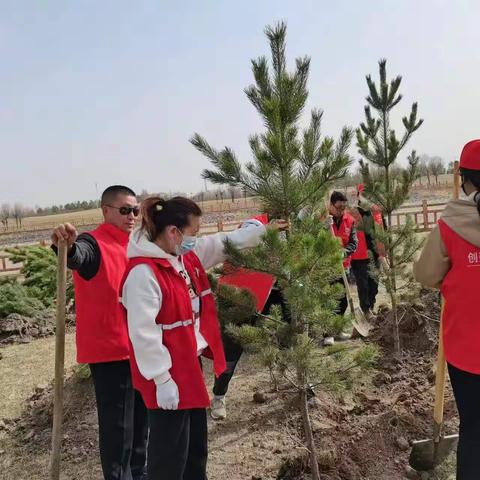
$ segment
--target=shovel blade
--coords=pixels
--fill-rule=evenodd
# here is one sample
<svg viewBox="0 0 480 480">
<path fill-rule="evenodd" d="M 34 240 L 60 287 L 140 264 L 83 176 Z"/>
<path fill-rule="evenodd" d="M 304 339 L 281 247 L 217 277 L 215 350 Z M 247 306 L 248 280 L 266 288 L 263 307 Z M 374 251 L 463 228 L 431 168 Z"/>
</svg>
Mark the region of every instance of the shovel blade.
<svg viewBox="0 0 480 480">
<path fill-rule="evenodd" d="M 352 324 L 355 330 L 363 337 L 369 337 L 370 332 L 373 328 L 373 326 L 366 318 L 362 310 L 357 307 L 355 309 L 352 321 Z"/>
<path fill-rule="evenodd" d="M 428 471 L 432 470 L 446 459 L 452 450 L 456 448 L 458 441 L 458 434 L 442 437 L 437 443 L 432 439 L 418 441 L 413 443 L 413 445 L 409 460 L 409 463 L 412 468 L 417 471 Z"/>
</svg>

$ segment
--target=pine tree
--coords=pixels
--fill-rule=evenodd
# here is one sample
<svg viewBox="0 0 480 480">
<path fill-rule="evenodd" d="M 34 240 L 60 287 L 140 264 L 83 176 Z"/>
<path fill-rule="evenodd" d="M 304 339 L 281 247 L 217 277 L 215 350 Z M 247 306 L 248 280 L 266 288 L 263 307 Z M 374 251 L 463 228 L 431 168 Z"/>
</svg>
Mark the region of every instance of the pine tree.
<svg viewBox="0 0 480 480">
<path fill-rule="evenodd" d="M 261 198 L 267 211 L 273 215 L 283 218 L 289 218 L 307 205 L 316 205 L 323 200 L 327 187 L 343 177 L 350 162 L 347 152 L 352 138 L 352 129 L 344 128 L 337 143 L 332 137 L 321 137 L 321 123 L 323 112 L 317 109 L 312 110 L 309 126 L 300 134 L 299 122 L 308 96 L 307 84 L 310 62 L 309 57 L 297 58 L 295 73 L 287 72 L 285 49 L 286 25 L 282 23 L 274 27 L 268 27 L 265 31 L 271 46 L 273 70 L 271 74 L 266 57 L 251 60 L 255 83 L 244 91 L 264 122 L 267 131 L 261 135 L 254 134 L 248 139 L 254 160 L 243 167 L 232 150 L 227 147 L 220 151 L 214 150 L 203 137 L 197 134 L 191 139 L 192 144 L 211 161 L 214 169 L 205 170 L 202 177 L 213 183 L 243 187 L 248 193 Z"/>
<path fill-rule="evenodd" d="M 56 294 L 57 257 L 50 248 L 39 246 L 30 246 L 26 247 L 16 247 L 5 250 L 11 255 L 10 260 L 15 263 L 22 263 L 21 275 L 24 277 L 23 286 L 27 288 L 28 295 L 41 301 L 45 307 L 50 307 L 54 305 Z M 70 271 L 67 277 L 67 301 L 73 301 L 73 284 Z"/>
<path fill-rule="evenodd" d="M 415 232 L 414 221 L 408 217 L 405 225 L 398 225 L 393 228 L 391 215 L 408 199 L 410 190 L 420 173 L 418 156 L 414 150 L 408 157 L 408 167 L 400 168 L 397 162 L 400 153 L 405 147 L 412 135 L 422 124 L 424 120 L 417 120 L 417 103 L 413 103 L 409 116 L 402 119 L 404 132 L 400 140 L 392 127 L 390 118 L 392 109 L 398 105 L 403 96 L 398 92 L 402 79 L 399 75 L 388 84 L 387 77 L 386 60 L 379 60 L 379 73 L 380 81 L 378 87 L 369 74 L 366 78 L 369 91 L 365 108 L 365 120 L 357 130 L 357 145 L 360 153 L 363 158 L 360 162 L 366 197 L 379 206 L 388 220 L 388 228 L 384 231 L 377 230 L 377 240 L 384 244 L 388 267 L 383 278 L 392 306 L 395 352 L 399 355 L 401 350 L 399 330 L 398 308 L 399 294 L 402 289 L 410 290 L 413 281 L 409 270 L 411 262 L 420 245 Z M 378 174 L 372 175 L 371 165 Z"/>
<path fill-rule="evenodd" d="M 270 216 L 288 218 L 291 222 L 290 234 L 284 238 L 276 231 L 268 230 L 261 245 L 251 251 L 239 251 L 227 242 L 226 249 L 231 264 L 274 275 L 285 297 L 291 316 L 290 323 L 285 322 L 277 310 L 267 317 L 255 313 L 246 296 L 239 300 L 240 293 L 229 287 L 217 292 L 220 314 L 228 332 L 240 340 L 246 349 L 256 353 L 273 376 L 283 379 L 298 398 L 313 479 L 320 478 L 307 398 L 316 387 L 333 388 L 349 387 L 355 377 L 375 359 L 375 351 L 370 347 L 337 347 L 321 350 L 319 345 L 325 332 L 341 329 L 344 319 L 333 313 L 343 288 L 332 282 L 340 277 L 341 254 L 338 242 L 313 213 L 299 220 L 297 213 L 307 206 L 314 213 L 323 207 L 325 194 L 333 182 L 343 177 L 350 162 L 347 152 L 353 132 L 345 127 L 338 141 L 321 137 L 320 124 L 322 113 L 318 110 L 312 111 L 310 125 L 300 134 L 299 122 L 308 96 L 307 85 L 310 60 L 306 58 L 297 59 L 295 73 L 287 72 L 285 52 L 286 26 L 282 23 L 265 30 L 271 46 L 273 70 L 271 74 L 266 57 L 252 61 L 255 84 L 246 89 L 247 96 L 264 121 L 266 132 L 249 138 L 254 161 L 243 167 L 231 149 L 216 150 L 197 134 L 192 139 L 193 145 L 212 161 L 213 169 L 205 170 L 203 176 L 213 183 L 241 188 L 259 197 Z"/>
<path fill-rule="evenodd" d="M 22 315 L 31 316 L 45 308 L 44 304 L 37 298 L 32 296 L 29 288 L 19 283 L 16 280 L 9 279 L 0 281 L 0 320 L 5 317 L 13 313 L 16 313 Z"/>
</svg>

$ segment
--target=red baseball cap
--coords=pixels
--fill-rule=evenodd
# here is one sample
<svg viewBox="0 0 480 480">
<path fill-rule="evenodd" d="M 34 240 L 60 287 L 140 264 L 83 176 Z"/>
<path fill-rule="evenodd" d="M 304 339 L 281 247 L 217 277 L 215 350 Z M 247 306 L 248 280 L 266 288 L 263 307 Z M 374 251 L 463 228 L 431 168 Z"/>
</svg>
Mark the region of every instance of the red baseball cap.
<svg viewBox="0 0 480 480">
<path fill-rule="evenodd" d="M 459 167 L 462 168 L 472 170 L 480 170 L 480 139 L 469 141 L 464 147 L 460 158 Z"/>
</svg>

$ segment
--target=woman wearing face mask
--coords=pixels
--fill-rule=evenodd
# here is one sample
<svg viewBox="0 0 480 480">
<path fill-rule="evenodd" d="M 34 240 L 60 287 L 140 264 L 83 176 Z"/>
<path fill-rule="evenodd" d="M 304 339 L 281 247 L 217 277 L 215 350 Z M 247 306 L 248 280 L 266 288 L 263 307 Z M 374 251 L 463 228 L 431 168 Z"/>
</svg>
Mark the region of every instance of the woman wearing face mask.
<svg viewBox="0 0 480 480">
<path fill-rule="evenodd" d="M 131 351 L 130 360 L 134 385 L 141 393 L 147 407 L 150 429 L 147 467 L 149 480 L 206 480 L 207 446 L 207 428 L 206 409 L 210 404 L 198 356 L 202 355 L 212 358 L 215 373 L 218 377 L 226 367 L 215 304 L 205 270 L 225 260 L 224 243 L 227 239 L 240 249 L 256 246 L 265 232 L 265 225 L 254 225 L 231 232 L 197 238 L 202 211 L 195 202 L 183 197 L 176 197 L 169 200 L 154 197 L 145 200 L 142 205 L 142 226 L 131 235 L 127 253 L 129 260 L 122 287 L 122 303 L 126 309 Z M 280 223 L 273 226 L 279 229 Z"/>
<path fill-rule="evenodd" d="M 414 266 L 414 272 L 417 280 L 427 286 L 440 289 L 444 299 L 443 326 L 443 343 L 451 382 L 460 418 L 460 426 L 457 459 L 457 480 L 477 480 L 480 476 L 480 411 L 478 407 L 480 403 L 480 315 L 476 308 L 479 294 L 480 276 L 480 140 L 474 140 L 465 145 L 460 160 L 460 171 L 465 199 L 449 201 L 437 226 L 430 235 L 419 259 Z"/>
</svg>

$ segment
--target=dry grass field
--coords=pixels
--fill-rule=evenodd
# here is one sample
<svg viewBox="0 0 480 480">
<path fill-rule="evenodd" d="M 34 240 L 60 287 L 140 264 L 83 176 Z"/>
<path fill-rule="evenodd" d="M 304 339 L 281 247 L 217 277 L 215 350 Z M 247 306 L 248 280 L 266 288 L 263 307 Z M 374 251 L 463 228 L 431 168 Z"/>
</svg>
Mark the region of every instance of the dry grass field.
<svg viewBox="0 0 480 480">
<path fill-rule="evenodd" d="M 102 216 L 101 209 L 93 209 L 89 210 L 77 211 L 41 216 L 25 217 L 22 222 L 22 230 L 25 231 L 33 230 L 48 229 L 58 224 L 67 222 L 79 225 L 93 225 L 101 222 Z M 205 214 L 212 213 L 229 213 L 245 209 L 247 210 L 258 206 L 258 201 L 252 197 L 244 199 L 235 199 L 232 203 L 231 199 L 224 199 L 223 201 L 211 200 L 213 201 L 198 202 Z M 14 223 L 11 219 L 9 231 L 15 231 Z"/>
</svg>

